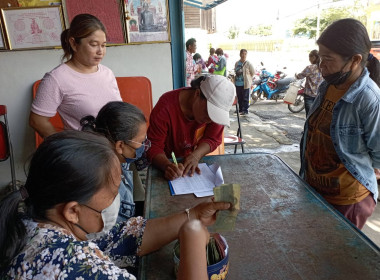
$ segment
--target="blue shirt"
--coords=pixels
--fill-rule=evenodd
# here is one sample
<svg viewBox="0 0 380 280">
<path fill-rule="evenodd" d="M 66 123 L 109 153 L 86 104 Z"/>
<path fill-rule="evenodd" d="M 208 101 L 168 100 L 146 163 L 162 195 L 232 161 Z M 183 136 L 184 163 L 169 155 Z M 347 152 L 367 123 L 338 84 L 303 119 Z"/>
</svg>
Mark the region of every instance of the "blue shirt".
<svg viewBox="0 0 380 280">
<path fill-rule="evenodd" d="M 117 222 L 121 222 L 129 219 L 129 218 L 134 216 L 135 212 L 135 204 L 133 198 L 133 171 L 129 171 L 129 164 L 125 163 L 121 163 L 121 171 L 122 173 L 121 178 L 121 182 L 119 187 L 120 201 L 120 208 L 117 220 Z"/>
<path fill-rule="evenodd" d="M 239 60 L 235 68 L 235 75 L 236 73 L 235 80 L 235 85 L 238 86 L 244 86 L 244 82 L 243 67 L 243 63 L 240 61 Z"/>
<path fill-rule="evenodd" d="M 380 89 L 376 84 L 369 76 L 369 71 L 365 68 L 360 77 L 351 86 L 342 98 L 336 104 L 333 110 L 332 120 L 330 126 L 330 136 L 337 154 L 346 168 L 352 175 L 357 180 L 372 193 L 376 203 L 378 195 L 378 187 L 376 177 L 374 172 L 374 168 L 380 168 Z M 306 142 L 308 130 L 308 120 L 310 117 L 321 104 L 327 92 L 328 84 L 324 81 L 320 86 L 318 90 L 318 94 L 312 106 L 308 117 L 305 123 L 304 134 L 302 138 L 300 147 L 301 151 L 301 163 L 300 176 L 305 179 L 305 156 Z"/>
</svg>

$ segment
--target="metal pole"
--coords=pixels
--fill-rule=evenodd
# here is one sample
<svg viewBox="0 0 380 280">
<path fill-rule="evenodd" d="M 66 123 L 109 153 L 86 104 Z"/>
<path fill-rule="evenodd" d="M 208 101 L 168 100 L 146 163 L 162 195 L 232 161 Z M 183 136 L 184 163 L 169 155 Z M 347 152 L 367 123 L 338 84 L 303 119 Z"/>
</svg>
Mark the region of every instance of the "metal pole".
<svg viewBox="0 0 380 280">
<path fill-rule="evenodd" d="M 316 41 L 319 38 L 320 34 L 320 4 L 319 0 L 317 0 L 317 21 L 316 36 Z"/>
</svg>

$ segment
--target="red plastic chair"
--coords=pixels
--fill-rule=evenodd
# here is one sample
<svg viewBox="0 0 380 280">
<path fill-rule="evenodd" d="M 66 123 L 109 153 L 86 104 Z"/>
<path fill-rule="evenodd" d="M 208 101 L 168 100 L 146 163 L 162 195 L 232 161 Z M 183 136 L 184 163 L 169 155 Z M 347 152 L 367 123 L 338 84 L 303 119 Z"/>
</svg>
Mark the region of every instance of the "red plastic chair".
<svg viewBox="0 0 380 280">
<path fill-rule="evenodd" d="M 14 160 L 13 151 L 10 134 L 8 122 L 7 117 L 7 109 L 5 105 L 0 105 L 0 117 L 3 117 L 4 121 L 0 121 L 0 161 L 4 161 L 10 158 L 11 174 L 12 180 L 11 184 L 12 184 L 13 189 L 16 189 L 16 182 L 15 173 Z"/>
</svg>

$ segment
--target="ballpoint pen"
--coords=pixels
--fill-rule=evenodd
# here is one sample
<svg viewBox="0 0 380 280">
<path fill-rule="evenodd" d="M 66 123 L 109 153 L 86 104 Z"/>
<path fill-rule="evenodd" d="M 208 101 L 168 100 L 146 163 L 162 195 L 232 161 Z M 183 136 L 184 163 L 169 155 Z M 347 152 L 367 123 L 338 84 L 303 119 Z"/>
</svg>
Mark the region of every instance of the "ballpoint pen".
<svg viewBox="0 0 380 280">
<path fill-rule="evenodd" d="M 178 168 L 178 164 L 174 153 L 173 151 L 171 154 L 173 161 L 176 165 Z"/>
</svg>

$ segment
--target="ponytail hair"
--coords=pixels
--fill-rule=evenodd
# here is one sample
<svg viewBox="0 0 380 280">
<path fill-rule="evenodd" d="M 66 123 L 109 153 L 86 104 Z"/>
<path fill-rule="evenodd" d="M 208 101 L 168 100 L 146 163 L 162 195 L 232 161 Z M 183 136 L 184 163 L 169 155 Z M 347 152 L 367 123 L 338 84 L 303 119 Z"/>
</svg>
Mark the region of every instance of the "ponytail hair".
<svg viewBox="0 0 380 280">
<path fill-rule="evenodd" d="M 20 204 L 23 200 L 21 193 L 18 190 L 10 193 L 1 200 L 0 205 L 0 270 L 6 267 L 11 261 L 16 254 L 24 247 L 25 243 L 25 239 L 26 229 L 21 219 L 21 216 L 18 209 Z"/>
<path fill-rule="evenodd" d="M 36 221 L 47 221 L 47 211 L 60 204 L 75 201 L 83 204 L 89 202 L 93 195 L 112 181 L 112 171 L 119 163 L 114 147 L 106 138 L 94 133 L 66 130 L 47 137 L 34 154 L 31 161 L 26 183 L 19 191 L 12 192 L 0 201 L 0 271 L 7 267 L 17 254 L 21 251 L 25 244 L 26 229 L 21 218 L 27 218 Z M 19 212 L 22 200 L 25 205 L 25 215 Z"/>
<path fill-rule="evenodd" d="M 367 64 L 367 68 L 370 73 L 370 77 L 380 88 L 380 64 L 378 59 L 371 54 L 369 54 Z"/>
<path fill-rule="evenodd" d="M 61 45 L 64 52 L 62 57 L 62 61 L 71 59 L 74 53 L 73 49 L 71 47 L 69 39 L 72 37 L 75 40 L 76 44 L 80 44 L 81 39 L 85 38 L 89 36 L 94 32 L 98 30 L 101 30 L 107 35 L 106 29 L 102 22 L 96 17 L 90 14 L 77 14 L 73 19 L 70 24 L 70 28 L 65 30 L 61 34 Z"/>
<path fill-rule="evenodd" d="M 92 116 L 87 116 L 81 119 L 80 123 L 83 131 L 93 131 L 101 134 L 108 138 L 112 143 L 116 143 L 118 141 L 124 141 L 133 139 L 138 133 L 140 124 L 146 123 L 145 115 L 143 113 L 139 108 L 131 104 L 120 101 L 114 101 L 108 103 L 101 108 L 96 119 Z"/>
</svg>

